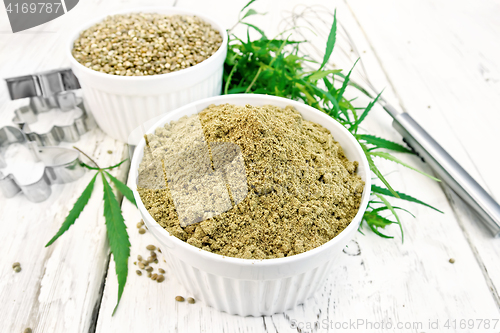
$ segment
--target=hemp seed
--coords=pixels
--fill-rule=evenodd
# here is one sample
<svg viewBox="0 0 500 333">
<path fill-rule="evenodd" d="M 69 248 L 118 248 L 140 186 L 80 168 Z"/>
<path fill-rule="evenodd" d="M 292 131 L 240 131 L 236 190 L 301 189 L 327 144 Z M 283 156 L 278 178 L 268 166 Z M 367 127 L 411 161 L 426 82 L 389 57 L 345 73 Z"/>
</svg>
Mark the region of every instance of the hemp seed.
<svg viewBox="0 0 500 333">
<path fill-rule="evenodd" d="M 176 296 L 175 299 L 175 300 L 179 302 L 183 302 L 185 300 L 184 297 L 180 296 Z"/>
<path fill-rule="evenodd" d="M 153 13 L 131 13 L 111 16 L 83 31 L 73 44 L 72 54 L 79 63 L 93 70 L 113 75 L 134 76 L 165 74 L 193 66 L 205 60 L 214 54 L 222 44 L 222 35 L 209 24 L 196 16 L 180 15 L 167 16 Z"/>
</svg>

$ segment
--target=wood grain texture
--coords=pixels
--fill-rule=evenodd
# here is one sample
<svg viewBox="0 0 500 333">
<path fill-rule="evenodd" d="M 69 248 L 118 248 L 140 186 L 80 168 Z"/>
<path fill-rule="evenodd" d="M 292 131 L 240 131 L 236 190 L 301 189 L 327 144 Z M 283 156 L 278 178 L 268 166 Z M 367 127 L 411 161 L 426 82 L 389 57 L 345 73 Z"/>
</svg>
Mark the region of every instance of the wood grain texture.
<svg viewBox="0 0 500 333">
<path fill-rule="evenodd" d="M 21 196 L 8 200 L 0 197 L 0 224 L 2 232 L 0 276 L 0 332 L 20 332 L 29 325 L 36 332 L 94 332 L 131 332 L 443 332 L 498 332 L 484 329 L 442 329 L 446 319 L 500 319 L 498 295 L 500 276 L 498 265 L 500 246 L 498 240 L 492 240 L 471 211 L 446 188 L 422 176 L 388 162 L 380 161 L 381 168 L 395 188 L 425 201 L 443 210 L 444 215 L 423 207 L 398 201 L 418 218 L 402 215 L 405 233 L 404 244 L 399 237 L 397 227 L 387 231 L 397 237 L 393 240 L 384 240 L 367 231 L 365 237 L 359 233 L 340 256 L 339 262 L 315 297 L 293 310 L 268 317 L 238 317 L 219 312 L 201 303 L 191 304 L 174 302 L 175 295 L 190 296 L 172 276 L 168 262 L 158 264 L 167 271 L 166 280 L 160 284 L 135 274 L 133 262 L 138 254 L 148 254 L 144 246 L 156 243 L 151 234 L 139 235 L 135 224 L 141 219 L 137 210 L 125 199 L 122 206 L 132 245 L 128 280 L 117 314 L 110 316 L 116 303 L 117 289 L 114 262 L 109 260 L 100 195 L 93 198 L 77 223 L 50 248 L 42 248 L 57 230 L 74 202 L 90 179 L 89 172 L 77 182 L 63 186 L 56 186 L 50 199 L 42 204 L 31 204 Z M 371 80 L 377 87 L 385 88 L 384 96 L 410 113 L 481 183 L 499 200 L 500 186 L 495 167 L 498 158 L 489 153 L 485 142 L 499 142 L 499 117 L 495 107 L 499 105 L 500 49 L 498 40 L 500 8 L 496 1 L 488 0 L 472 7 L 465 1 L 390 1 L 350 0 L 346 3 L 314 0 L 330 9 L 338 8 L 338 18 L 348 30 L 359 49 Z M 62 17 L 30 31 L 11 35 L 4 10 L 0 12 L 0 78 L 14 76 L 68 65 L 64 52 L 64 42 L 72 31 L 89 19 L 113 10 L 144 5 L 167 5 L 174 1 L 104 1 L 86 0 Z M 93 155 L 104 165 L 114 163 L 127 153 L 125 147 L 96 130 L 84 136 L 78 146 Z M 220 1 L 178 0 L 178 6 L 195 9 L 219 19 L 227 27 L 232 27 L 245 1 Z M 255 2 L 255 8 L 268 14 L 264 17 L 254 17 L 254 22 L 266 31 L 277 31 L 285 13 L 303 1 Z M 368 132 L 400 142 L 400 138 L 390 125 L 390 118 L 377 106 L 363 125 Z M 8 102 L 5 88 L 0 84 L 0 127 L 10 122 L 13 108 L 21 102 Z M 373 323 L 393 322 L 392 329 L 370 329 L 365 326 L 335 330 L 335 325 L 363 320 Z M 415 157 L 401 154 L 399 158 L 428 172 L 429 168 Z M 441 330 L 428 330 L 428 320 L 440 320 Z M 422 328 L 397 329 L 397 322 L 412 325 L 421 322 Z M 10 266 L 15 261 L 21 262 L 24 271 L 16 275 Z M 126 166 L 114 175 L 125 179 Z M 368 99 L 359 99 L 358 104 L 367 105 Z M 457 259 L 455 264 L 447 263 L 450 257 Z M 102 190 L 96 185 L 95 194 Z M 104 286 L 101 304 L 100 293 Z"/>
<path fill-rule="evenodd" d="M 349 0 L 348 4 L 362 26 L 382 64 L 391 80 L 404 107 L 495 199 L 500 202 L 500 179 L 497 166 L 500 162 L 500 157 L 488 148 L 500 140 L 500 115 L 497 110 L 500 102 L 500 43 L 497 36 L 500 31 L 500 4 L 496 1 L 486 1 L 476 5 L 466 1 L 383 1 L 376 4 L 370 2 Z M 500 306 L 500 267 L 497 262 L 500 255 L 500 241 L 491 239 L 490 233 L 481 225 L 478 217 L 458 198 L 448 191 L 454 212 L 473 251 L 496 300 L 497 306 Z M 382 21 L 371 13 L 381 7 L 387 10 L 386 19 Z"/>
<path fill-rule="evenodd" d="M 412 211 L 417 217 L 402 216 L 405 232 L 404 244 L 397 236 L 398 228 L 390 228 L 388 232 L 396 236 L 395 240 L 384 240 L 367 231 L 366 236 L 358 234 L 341 256 L 339 263 L 316 296 L 294 310 L 268 317 L 257 318 L 232 316 L 218 312 L 202 304 L 191 305 L 173 301 L 176 295 L 189 296 L 181 285 L 169 274 L 170 268 L 166 262 L 167 280 L 161 284 L 149 280 L 143 276 L 131 275 L 119 309 L 114 317 L 110 316 L 116 300 L 116 282 L 109 274 L 107 281 L 96 332 L 147 331 L 186 332 L 319 332 L 330 331 L 353 332 L 427 332 L 429 321 L 439 320 L 442 330 L 446 319 L 500 318 L 494 295 L 485 280 L 483 265 L 477 259 L 477 250 L 471 249 L 471 241 L 438 183 L 388 162 L 380 161 L 381 168 L 395 188 L 420 198 L 444 211 L 444 215 L 420 206 L 398 202 L 403 207 Z M 349 8 L 340 2 L 336 4 L 338 18 L 349 31 L 362 53 L 365 65 L 375 85 L 386 88 L 384 95 L 397 105 L 399 91 L 395 92 L 386 74 L 386 66 L 382 67 L 364 33 Z M 220 19 L 228 28 L 234 24 L 234 18 L 245 1 L 219 6 L 192 0 L 179 1 L 179 6 L 195 8 Z M 281 2 L 256 3 L 254 8 L 269 14 L 264 18 L 256 17 L 257 25 L 268 31 L 274 31 L 281 21 L 284 10 L 289 10 L 300 1 L 287 1 L 286 6 Z M 397 141 L 401 139 L 390 125 L 390 118 L 378 106 L 368 118 L 364 126 L 367 131 Z M 148 234 L 132 236 L 132 255 L 144 254 L 146 245 L 156 241 Z M 335 326 L 359 320 L 374 323 L 393 322 L 392 329 L 377 329 L 364 325 L 354 328 L 335 329 Z M 128 203 L 124 203 L 123 208 L 130 229 L 140 219 L 139 212 Z M 400 154 L 399 158 L 426 171 L 432 171 L 417 158 Z M 331 2 L 317 1 L 318 3 L 333 9 Z M 397 328 L 397 323 L 413 326 L 407 329 Z M 360 105 L 366 105 L 369 100 L 359 99 Z M 447 262 L 452 257 L 456 259 L 455 265 Z M 475 329 L 470 332 L 488 332 L 483 329 Z M 384 8 L 378 8 L 379 20 Z M 400 89 L 410 89 L 408 82 Z M 485 242 L 492 244 L 492 240 L 485 238 Z M 360 7 L 368 1 L 359 1 Z M 451 332 L 468 330 L 450 329 Z M 131 320 L 132 316 L 143 320 Z M 114 270 L 112 262 L 109 273 Z"/>
<path fill-rule="evenodd" d="M 0 223 L 2 231 L 0 278 L 0 302 L 3 306 L 0 312 L 1 332 L 20 332 L 26 327 L 31 327 L 34 332 L 88 332 L 96 306 L 99 302 L 102 283 L 107 267 L 109 255 L 102 211 L 102 185 L 97 181 L 92 197 L 80 217 L 73 226 L 52 245 L 46 249 L 44 246 L 58 230 L 75 201 L 91 179 L 92 174 L 88 171 L 82 178 L 69 184 L 52 186 L 52 194 L 49 199 L 41 203 L 31 203 L 21 193 L 12 199 L 0 199 Z M 77 144 L 102 165 L 115 164 L 128 154 L 126 147 L 107 136 L 98 129 L 84 135 Z M 128 166 L 124 166 L 114 171 L 114 175 L 122 180 L 126 178 Z M 21 262 L 22 272 L 15 274 L 11 267 L 12 262 Z M 114 154 L 108 154 L 106 150 L 111 150 Z"/>
<path fill-rule="evenodd" d="M 89 332 L 95 324 L 101 297 L 103 282 L 107 269 L 109 257 L 102 207 L 102 187 L 99 180 L 94 189 L 94 195 L 73 227 L 51 246 L 45 249 L 45 244 L 55 235 L 75 201 L 91 179 L 91 173 L 87 172 L 82 178 L 69 184 L 52 186 L 52 194 L 47 201 L 40 203 L 31 203 L 21 194 L 9 199 L 0 196 L 0 226 L 2 238 L 0 245 L 0 305 L 0 332 L 22 332 L 28 326 L 35 332 Z M 0 9 L 0 79 L 68 66 L 65 56 L 65 41 L 71 31 L 98 12 L 101 5 L 89 1 L 89 10 L 85 11 L 86 15 L 73 11 L 64 16 L 45 25 L 21 33 L 11 34 L 5 11 Z M 76 144 L 103 166 L 115 164 L 129 155 L 127 146 L 108 137 L 99 128 L 85 134 Z M 10 125 L 15 107 L 26 104 L 26 100 L 10 101 L 3 81 L 0 85 L 0 126 Z M 112 171 L 115 176 L 123 180 L 127 178 L 128 165 Z M 15 274 L 11 267 L 12 262 L 21 262 L 22 272 Z M 73 144 L 63 143 L 61 147 L 71 147 Z"/>
</svg>

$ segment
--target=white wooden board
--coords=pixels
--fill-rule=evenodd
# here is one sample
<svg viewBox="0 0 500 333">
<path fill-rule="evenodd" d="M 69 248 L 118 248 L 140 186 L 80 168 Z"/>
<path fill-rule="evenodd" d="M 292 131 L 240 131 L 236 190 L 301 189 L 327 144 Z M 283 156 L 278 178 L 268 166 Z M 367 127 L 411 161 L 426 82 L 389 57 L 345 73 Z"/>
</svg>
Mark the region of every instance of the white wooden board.
<svg viewBox="0 0 500 333">
<path fill-rule="evenodd" d="M 109 259 L 102 207 L 102 187 L 99 180 L 96 183 L 94 195 L 79 218 L 69 231 L 48 248 L 43 247 L 57 232 L 74 203 L 93 176 L 88 171 L 83 177 L 73 183 L 52 186 L 52 194 L 48 200 L 41 203 L 31 203 L 21 194 L 9 199 L 0 197 L 0 224 L 2 239 L 0 246 L 1 257 L 0 274 L 0 319 L 2 332 L 19 332 L 30 326 L 34 332 L 87 332 L 97 311 L 96 307 L 99 303 L 102 283 Z M 86 134 L 77 144 L 103 166 L 115 164 L 128 154 L 126 147 L 105 135 L 98 129 Z M 115 170 L 114 175 L 121 179 L 125 179 L 128 166 Z M 16 274 L 10 266 L 15 262 L 20 262 L 23 270 Z M 111 150 L 114 154 L 108 154 L 106 150 Z"/>
<path fill-rule="evenodd" d="M 474 4 L 467 1 L 382 1 L 375 3 L 367 1 L 347 1 L 363 28 L 406 109 L 496 200 L 500 202 L 500 179 L 497 166 L 500 162 L 500 157 L 495 151 L 495 144 L 500 142 L 500 115 L 497 110 L 500 103 L 500 42 L 498 38 L 500 27 L 498 2 L 492 0 Z M 451 200 L 455 215 L 461 226 L 496 300 L 497 306 L 500 306 L 500 267 L 497 262 L 500 257 L 500 240 L 492 240 L 490 234 L 481 224 L 478 217 L 468 209 L 460 199 L 454 196 Z M 374 13 L 384 14 L 385 20 Z"/>
<path fill-rule="evenodd" d="M 231 316 L 214 310 L 202 304 L 191 305 L 174 301 L 176 295 L 190 296 L 167 270 L 167 280 L 160 284 L 132 274 L 117 314 L 111 317 L 116 298 L 116 281 L 109 273 L 96 332 L 119 332 L 126 329 L 132 331 L 143 329 L 148 331 L 209 332 L 313 332 L 317 331 L 368 332 L 428 332 L 430 323 L 438 320 L 441 330 L 448 319 L 453 320 L 500 317 L 495 299 L 484 279 L 484 270 L 477 260 L 476 252 L 470 249 L 468 237 L 464 233 L 439 184 L 407 170 L 388 163 L 381 163 L 383 172 L 391 174 L 387 177 L 397 189 L 423 199 L 445 211 L 444 215 L 417 205 L 401 203 L 403 207 L 410 209 L 418 218 L 403 216 L 405 235 L 404 243 L 397 237 L 393 240 L 384 240 L 367 231 L 366 236 L 359 234 L 346 252 L 358 255 L 340 254 L 341 260 L 317 296 L 296 309 L 272 316 L 259 318 Z M 348 8 L 341 3 L 337 3 L 339 20 L 347 27 L 366 58 L 365 62 L 375 83 L 386 88 L 386 96 L 398 103 L 397 97 L 372 51 L 370 45 Z M 194 1 L 180 1 L 179 6 L 196 8 L 223 21 L 228 28 L 234 24 L 234 18 L 244 2 L 235 2 L 222 6 Z M 282 10 L 290 10 L 296 2 L 279 2 L 256 3 L 255 8 L 269 14 L 264 18 L 256 18 L 256 23 L 266 31 L 273 31 L 280 22 Z M 383 110 L 376 108 L 365 124 L 365 129 L 384 137 L 400 141 Z M 150 243 L 155 244 L 154 238 L 147 234 L 133 238 L 133 255 L 143 254 L 145 246 Z M 132 229 L 141 216 L 126 202 L 123 208 Z M 398 157 L 429 172 L 428 167 L 411 155 Z M 393 322 L 392 329 L 377 329 L 376 324 Z M 344 326 L 356 320 L 365 320 L 365 326 Z M 406 330 L 397 328 L 397 323 L 413 326 Z M 388 231 L 396 236 L 399 231 L 395 228 Z M 335 330 L 335 325 L 343 325 L 345 329 Z M 454 264 L 447 262 L 452 257 L 458 261 Z M 139 322 L 128 318 L 144 318 Z M 488 330 L 477 329 L 468 331 L 480 332 Z M 372 330 L 367 322 L 375 324 Z M 460 329 L 449 329 L 452 333 Z M 110 273 L 114 270 L 111 262 Z"/>
<path fill-rule="evenodd" d="M 102 213 L 102 189 L 99 180 L 96 184 L 94 195 L 75 225 L 49 248 L 44 245 L 55 235 L 76 200 L 93 176 L 88 171 L 81 179 L 69 184 L 52 186 L 52 195 L 47 201 L 40 203 L 31 203 L 22 194 L 8 200 L 0 194 L 0 228 L 1 232 L 0 253 L 0 332 L 23 332 L 28 326 L 35 332 L 84 332 L 93 331 L 100 303 L 103 282 L 109 259 L 104 220 Z M 40 71 L 69 66 L 65 54 L 65 42 L 72 30 L 94 15 L 104 5 L 89 1 L 90 7 L 86 15 L 73 11 L 58 19 L 29 31 L 11 34 L 5 10 L 0 10 L 0 76 L 0 126 L 13 125 L 11 121 L 15 107 L 27 104 L 26 100 L 10 101 L 3 78 L 29 74 Z M 116 164 L 128 155 L 128 148 L 97 129 L 83 135 L 75 145 L 94 157 L 101 166 Z M 119 179 L 126 180 L 128 168 L 126 164 L 112 172 Z M 22 271 L 16 274 L 11 267 L 14 262 L 21 262 Z M 70 147 L 74 144 L 64 143 L 61 147 Z"/>
<path fill-rule="evenodd" d="M 420 198 L 444 211 L 443 215 L 421 206 L 397 202 L 417 215 L 417 219 L 402 214 L 406 240 L 402 244 L 396 228 L 388 230 L 396 239 L 384 240 L 367 231 L 365 236 L 359 234 L 340 257 L 339 263 L 316 296 L 294 310 L 268 317 L 244 318 L 221 313 L 200 303 L 192 305 L 173 301 L 176 295 L 190 296 L 173 277 L 168 263 L 160 265 L 167 270 L 166 281 L 160 284 L 135 275 L 133 263 L 137 254 L 146 254 L 145 245 L 156 243 L 150 234 L 138 235 L 135 225 L 140 219 L 138 211 L 125 200 L 122 207 L 133 246 L 128 281 L 118 312 L 110 317 L 116 302 L 117 285 L 113 261 L 109 263 L 99 186 L 84 213 L 68 233 L 47 249 L 43 247 L 57 230 L 78 195 L 89 181 L 90 173 L 75 183 L 55 187 L 52 197 L 44 204 L 32 204 L 21 196 L 8 200 L 0 197 L 0 224 L 2 231 L 0 278 L 0 332 L 18 332 L 29 326 L 36 332 L 93 332 L 96 324 L 96 332 L 324 332 L 499 332 L 500 326 L 495 330 L 461 328 L 444 330 L 444 323 L 449 319 L 499 319 L 500 243 L 489 236 L 467 207 L 440 185 L 417 174 L 389 163 L 381 163 L 383 171 L 396 189 Z M 386 88 L 384 96 L 410 113 L 481 183 L 499 200 L 500 179 L 495 172 L 499 160 L 488 148 L 495 142 L 500 142 L 499 117 L 495 107 L 499 105 L 500 43 L 498 39 L 500 7 L 497 2 L 489 0 L 474 4 L 464 1 L 383 1 L 356 0 L 341 2 L 316 0 L 331 10 L 338 8 L 338 18 L 349 31 L 360 51 L 371 79 L 377 87 Z M 15 76 L 69 65 L 64 53 L 65 41 L 73 30 L 91 18 L 115 10 L 143 5 L 169 5 L 174 1 L 101 1 L 87 0 L 65 15 L 43 26 L 12 35 L 4 11 L 0 10 L 0 78 Z M 127 154 L 125 147 L 96 130 L 84 136 L 78 146 L 94 156 L 104 165 L 115 163 Z M 194 9 L 217 18 L 228 28 L 235 23 L 238 12 L 247 1 L 219 1 L 179 0 L 177 6 Z M 283 15 L 301 1 L 256 2 L 254 8 L 268 15 L 254 18 L 254 22 L 266 31 L 277 31 Z M 366 131 L 397 141 L 401 140 L 390 124 L 390 118 L 377 106 L 364 124 Z M 10 122 L 12 111 L 20 102 L 8 102 L 5 88 L 0 84 L 0 127 Z M 415 157 L 400 155 L 401 159 L 430 173 L 429 168 Z M 15 261 L 21 262 L 24 271 L 16 275 L 10 266 Z M 377 323 L 393 323 L 393 328 L 378 329 Z M 365 320 L 361 326 L 344 326 L 357 320 Z M 125 165 L 116 175 L 125 180 Z M 399 322 L 413 327 L 400 329 L 395 326 Z M 438 319 L 440 329 L 428 328 Z M 450 257 L 457 259 L 455 264 L 447 263 Z M 102 304 L 100 292 L 103 286 Z"/>
</svg>

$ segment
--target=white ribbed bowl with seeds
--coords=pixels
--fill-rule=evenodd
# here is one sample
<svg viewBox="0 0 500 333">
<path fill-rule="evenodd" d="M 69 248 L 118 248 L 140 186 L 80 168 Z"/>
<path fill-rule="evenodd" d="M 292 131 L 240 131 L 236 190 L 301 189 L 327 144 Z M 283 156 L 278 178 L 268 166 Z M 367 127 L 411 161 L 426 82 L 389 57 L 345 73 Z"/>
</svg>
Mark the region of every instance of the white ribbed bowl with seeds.
<svg viewBox="0 0 500 333">
<path fill-rule="evenodd" d="M 123 142 L 135 144 L 134 139 L 130 136 L 132 132 L 148 121 L 189 103 L 205 98 L 220 95 L 222 87 L 223 64 L 227 53 L 227 33 L 223 26 L 214 19 L 190 10 L 167 7 L 146 7 L 111 13 L 86 23 L 70 38 L 67 48 L 67 53 L 72 69 L 80 83 L 87 103 L 99 126 L 110 136 Z M 112 40 L 97 44 L 85 45 L 98 51 L 89 53 L 96 54 L 95 59 L 80 55 L 74 45 L 85 31 L 106 20 L 112 30 L 113 24 L 109 16 L 132 14 L 158 15 L 195 17 L 205 23 L 200 29 L 206 29 L 207 34 L 200 36 L 194 34 L 188 35 L 193 29 L 187 30 L 195 24 L 188 20 L 189 27 L 171 25 L 178 30 L 187 29 L 179 33 L 182 38 L 165 38 L 155 42 L 154 36 L 163 36 L 162 32 L 169 33 L 169 26 L 159 26 L 157 30 L 142 31 L 139 25 L 136 30 L 119 32 L 128 38 L 124 40 L 129 45 L 121 45 L 120 54 L 123 58 L 121 62 L 112 55 L 116 49 Z M 213 46 L 215 40 L 221 43 L 217 50 Z M 190 44 L 180 50 L 186 39 Z M 137 54 L 141 57 L 145 55 L 142 59 L 135 59 Z M 177 46 L 173 51 L 171 45 Z M 86 51 L 84 46 L 80 51 Z M 100 30 L 99 33 L 107 33 Z M 163 51 L 164 55 L 158 55 Z"/>
<path fill-rule="evenodd" d="M 272 105 L 284 108 L 289 105 L 295 108 L 304 119 L 320 124 L 331 132 L 334 138 L 342 146 L 345 156 L 351 161 L 358 161 L 357 173 L 365 183 L 358 212 L 348 226 L 338 235 L 323 245 L 302 253 L 282 258 L 256 260 L 227 257 L 212 253 L 191 245 L 172 235 L 156 222 L 145 207 L 135 185 L 133 191 L 139 210 L 148 229 L 158 241 L 168 263 L 178 279 L 194 297 L 219 310 L 231 314 L 259 316 L 283 312 L 305 302 L 310 297 L 323 285 L 331 269 L 342 255 L 342 250 L 353 237 L 357 231 L 368 203 L 371 186 L 370 169 L 366 158 L 358 142 L 342 125 L 325 114 L 305 104 L 280 97 L 252 94 L 240 94 L 214 97 L 195 102 L 180 108 L 166 115 L 148 130 L 148 134 L 154 133 L 155 129 L 182 117 L 199 113 L 211 104 L 217 105 L 226 103 L 244 106 L 248 104 L 254 106 Z M 146 143 L 143 139 L 136 148 L 132 161 L 130 177 L 137 184 L 140 164 L 143 158 Z"/>
</svg>

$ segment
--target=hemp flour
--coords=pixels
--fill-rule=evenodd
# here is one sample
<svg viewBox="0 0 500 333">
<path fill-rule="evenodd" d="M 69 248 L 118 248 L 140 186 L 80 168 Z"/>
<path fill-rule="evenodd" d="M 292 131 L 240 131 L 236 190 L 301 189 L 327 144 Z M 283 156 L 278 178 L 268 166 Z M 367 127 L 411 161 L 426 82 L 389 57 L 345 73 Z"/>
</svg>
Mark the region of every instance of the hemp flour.
<svg viewBox="0 0 500 333">
<path fill-rule="evenodd" d="M 146 208 L 154 219 L 171 234 L 192 245 L 207 251 L 226 256 L 250 259 L 265 259 L 285 257 L 311 250 L 329 241 L 347 227 L 356 214 L 360 205 L 364 183 L 356 173 L 358 162 L 348 160 L 330 132 L 318 124 L 306 120 L 291 106 L 284 108 L 268 105 L 259 107 L 224 104 L 210 106 L 198 114 L 166 124 L 147 136 L 147 146 L 139 170 L 138 191 Z M 221 145 L 230 149 L 220 150 Z"/>
</svg>

